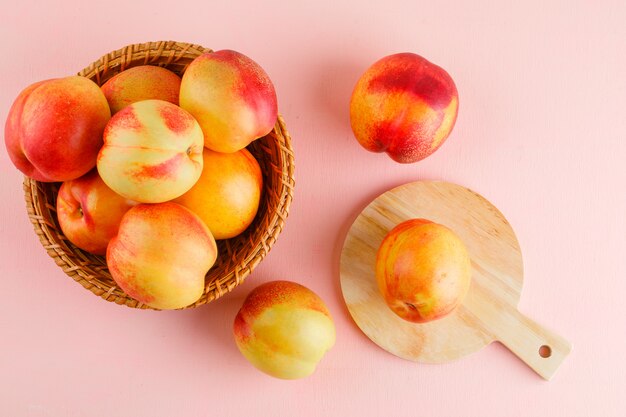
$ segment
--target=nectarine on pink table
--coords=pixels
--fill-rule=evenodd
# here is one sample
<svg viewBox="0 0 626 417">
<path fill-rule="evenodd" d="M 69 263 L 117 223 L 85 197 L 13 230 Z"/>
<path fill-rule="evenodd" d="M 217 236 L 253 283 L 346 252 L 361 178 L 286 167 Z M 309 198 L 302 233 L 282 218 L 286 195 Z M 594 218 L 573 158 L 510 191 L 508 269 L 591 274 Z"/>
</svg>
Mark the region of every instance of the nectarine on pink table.
<svg viewBox="0 0 626 417">
<path fill-rule="evenodd" d="M 110 240 L 117 235 L 120 222 L 124 214 L 137 203 L 119 195 L 110 189 L 102 180 L 95 169 L 80 178 L 64 182 L 60 187 L 56 203 L 58 221 L 65 236 L 78 247 L 88 252 L 99 255 L 104 255 Z"/>
<path fill-rule="evenodd" d="M 186 111 L 171 103 L 160 100 L 147 100 L 131 104 L 114 115 L 104 131 L 104 144 L 98 156 L 97 165 L 101 177 L 108 186 L 120 195 L 133 200 L 146 203 L 155 203 L 164 202 L 178 197 L 190 189 L 200 177 L 203 165 L 202 153 L 203 147 L 203 134 L 196 120 Z"/>
<path fill-rule="evenodd" d="M 9 112 L 5 127 L 5 144 L 10 158 L 16 167 L 26 175 L 38 181 L 50 182 L 72 180 L 85 174 L 95 166 L 98 152 L 102 144 L 102 134 L 111 116 L 106 99 L 97 84 L 87 78 L 75 76 L 38 82 L 26 88 L 18 95 Z"/>
<path fill-rule="evenodd" d="M 400 317 L 411 322 L 422 323 L 442 318 L 453 311 L 463 300 L 469 290 L 471 278 L 471 261 L 465 245 L 452 230 L 442 225 L 423 219 L 412 219 L 399 224 L 386 235 L 378 251 L 376 261 L 376 277 L 379 288 L 387 305 Z"/>
<path fill-rule="evenodd" d="M 178 106 L 180 85 L 181 81 L 180 77 L 171 71 L 161 67 L 149 65 L 143 65 L 124 70 L 108 80 L 101 88 L 109 104 L 112 114 L 116 113 L 123 108 L 135 102 L 152 99 L 157 99 L 167 101 Z"/>
<path fill-rule="evenodd" d="M 411 163 L 426 158 L 442 145 L 450 133 L 455 123 L 458 110 L 458 95 L 456 87 L 452 79 L 444 69 L 413 53 L 399 53 L 382 58 L 367 69 L 355 86 L 350 103 L 350 116 L 352 129 L 359 143 L 366 149 L 373 152 L 386 152 L 394 161 L 402 163 Z"/>
<path fill-rule="evenodd" d="M 203 294 L 206 274 L 213 265 L 217 257 L 217 247 L 212 234 L 199 217 L 181 205 L 171 202 L 156 204 L 140 204 L 130 209 L 122 218 L 118 235 L 110 241 L 106 255 L 106 260 L 112 277 L 122 290 L 135 299 L 154 308 L 163 309 L 176 309 L 185 307 L 197 301 Z"/>
<path fill-rule="evenodd" d="M 190 64 L 183 75 L 180 92 L 180 106 L 190 112 L 198 121 L 204 133 L 205 146 L 215 151 L 229 153 L 243 149 L 254 140 L 268 134 L 273 128 L 277 120 L 277 101 L 275 89 L 268 75 L 255 61 L 240 53 L 229 49 L 200 55 Z"/>
<path fill-rule="evenodd" d="M 233 329 L 236 343 L 243 356 L 260 370 L 275 377 L 285 379 L 294 379 L 306 377 L 313 373 L 318 363 L 335 342 L 335 328 L 333 320 L 324 302 L 311 290 L 297 283 L 288 281 L 274 281 L 260 285 L 248 295 L 236 317 Z"/>
<path fill-rule="evenodd" d="M 252 223 L 258 210 L 263 184 L 262 172 L 256 159 L 245 149 L 232 153 L 219 153 L 205 148 L 203 154 L 203 170 L 200 178 L 192 188 L 175 201 L 195 212 L 207 225 L 217 240 L 231 238 L 240 234 Z"/>
</svg>

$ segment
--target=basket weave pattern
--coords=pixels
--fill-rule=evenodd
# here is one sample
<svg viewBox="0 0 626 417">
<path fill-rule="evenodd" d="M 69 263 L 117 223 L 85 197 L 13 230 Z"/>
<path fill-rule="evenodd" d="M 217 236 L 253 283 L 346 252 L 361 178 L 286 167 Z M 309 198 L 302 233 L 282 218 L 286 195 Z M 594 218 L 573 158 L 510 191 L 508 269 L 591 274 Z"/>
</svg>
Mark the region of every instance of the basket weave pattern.
<svg viewBox="0 0 626 417">
<path fill-rule="evenodd" d="M 218 242 L 219 256 L 214 266 L 206 275 L 204 293 L 198 301 L 186 308 L 198 306 L 216 299 L 229 292 L 242 282 L 269 252 L 283 228 L 292 198 L 294 187 L 294 159 L 290 138 L 281 115 L 271 133 L 255 141 L 247 148 L 259 162 L 263 173 L 264 187 L 258 214 L 253 222 L 245 232 L 234 238 Z M 56 215 L 56 198 L 60 184 L 39 182 L 26 177 L 23 184 L 28 215 L 43 246 L 56 263 L 69 276 L 95 294 L 108 301 L 136 308 L 151 308 L 126 295 L 116 284 L 108 271 L 104 257 L 90 254 L 74 246 L 62 233 Z M 130 67 L 141 65 L 158 65 L 181 75 L 191 61 L 202 53 L 212 51 L 198 45 L 169 41 L 130 45 L 107 54 L 78 73 L 101 85 L 114 75 Z"/>
</svg>

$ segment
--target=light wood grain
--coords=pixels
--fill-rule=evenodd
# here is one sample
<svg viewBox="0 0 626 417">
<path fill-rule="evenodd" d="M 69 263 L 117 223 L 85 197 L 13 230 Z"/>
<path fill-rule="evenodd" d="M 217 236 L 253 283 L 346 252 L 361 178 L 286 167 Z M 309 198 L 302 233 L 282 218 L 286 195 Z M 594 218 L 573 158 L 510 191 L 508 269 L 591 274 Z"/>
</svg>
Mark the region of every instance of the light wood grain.
<svg viewBox="0 0 626 417">
<path fill-rule="evenodd" d="M 451 183 L 422 181 L 406 184 L 384 193 L 368 205 L 354 222 L 347 236 L 342 250 L 340 271 L 342 292 L 349 310 L 356 323 L 371 340 L 394 355 L 410 360 L 428 363 L 441 363 L 459 359 L 480 349 L 495 340 L 500 341 L 545 379 L 550 379 L 571 348 L 568 342 L 520 313 L 517 309 L 523 283 L 523 265 L 520 247 L 514 232 L 505 217 L 486 199 L 466 188 Z M 425 218 L 449 227 L 466 243 L 472 262 L 472 284 L 464 303 L 452 314 L 442 319 L 424 324 L 411 323 L 400 318 L 388 308 L 378 290 L 374 270 L 376 253 L 385 235 L 398 223 L 413 218 Z"/>
</svg>

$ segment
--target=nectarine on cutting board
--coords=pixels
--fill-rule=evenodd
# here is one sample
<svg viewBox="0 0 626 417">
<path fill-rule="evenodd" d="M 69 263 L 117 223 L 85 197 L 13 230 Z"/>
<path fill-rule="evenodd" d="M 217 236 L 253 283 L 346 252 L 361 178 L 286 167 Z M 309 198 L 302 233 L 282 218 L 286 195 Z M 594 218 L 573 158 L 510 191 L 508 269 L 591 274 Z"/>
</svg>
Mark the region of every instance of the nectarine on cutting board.
<svg viewBox="0 0 626 417">
<path fill-rule="evenodd" d="M 348 308 L 357 325 L 371 340 L 394 355 L 413 361 L 429 363 L 443 363 L 458 359 L 477 351 L 493 341 L 501 342 L 545 379 L 550 379 L 571 349 L 569 342 L 520 313 L 517 308 L 523 283 L 523 265 L 520 247 L 512 227 L 499 210 L 483 197 L 468 189 L 451 183 L 432 181 L 419 181 L 400 186 L 384 193 L 369 204 L 359 215 L 352 225 L 345 240 L 340 261 L 340 278 L 343 295 Z M 375 269 L 377 251 L 388 232 L 405 220 L 423 218 L 445 226 L 454 231 L 467 247 L 471 261 L 472 272 L 470 288 L 463 302 L 451 313 L 441 319 L 425 323 L 415 323 L 404 320 L 392 311 L 383 298 L 377 284 Z"/>
</svg>

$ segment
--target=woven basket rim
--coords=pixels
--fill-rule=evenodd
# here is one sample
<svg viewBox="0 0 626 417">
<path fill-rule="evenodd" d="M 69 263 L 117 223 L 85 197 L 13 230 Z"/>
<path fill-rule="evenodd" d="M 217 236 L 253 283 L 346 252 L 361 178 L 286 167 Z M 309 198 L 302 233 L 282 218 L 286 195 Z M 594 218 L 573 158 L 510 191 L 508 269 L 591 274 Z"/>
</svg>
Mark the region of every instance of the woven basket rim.
<svg viewBox="0 0 626 417">
<path fill-rule="evenodd" d="M 46 190 L 54 187 L 56 183 L 42 183 L 25 176 L 23 186 L 27 212 L 35 231 L 42 245 L 48 254 L 65 273 L 93 293 L 108 301 L 140 309 L 154 309 L 131 298 L 115 285 L 108 287 L 98 280 L 107 272 L 105 262 L 89 262 L 96 256 L 88 254 L 72 245 L 62 234 L 51 214 L 57 210 L 46 198 Z M 269 199 L 273 197 L 276 201 L 276 206 L 268 221 L 268 228 L 245 258 L 233 267 L 232 271 L 222 277 L 205 283 L 205 290 L 202 297 L 195 303 L 183 309 L 196 307 L 218 299 L 242 283 L 245 279 L 270 251 L 284 227 L 293 197 L 295 162 L 290 136 L 283 118 L 280 114 L 273 130 L 267 137 L 274 138 L 280 161 L 280 179 L 277 189 L 272 188 L 272 193 L 276 196 L 263 196 Z M 188 61 L 201 54 L 212 50 L 196 44 L 173 41 L 152 42 L 131 44 L 105 54 L 80 71 L 78 75 L 93 79 L 100 85 L 116 72 L 110 69 L 121 71 L 138 60 L 142 60 L 146 64 L 156 64 L 160 66 L 178 65 L 179 61 Z M 266 148 L 260 141 L 258 147 Z"/>
</svg>

